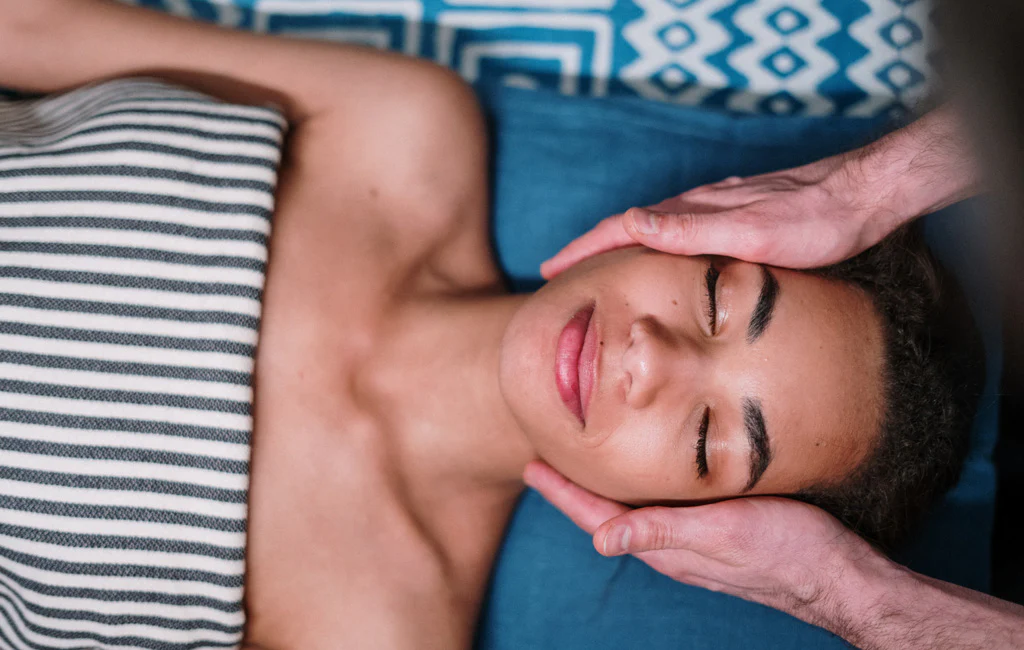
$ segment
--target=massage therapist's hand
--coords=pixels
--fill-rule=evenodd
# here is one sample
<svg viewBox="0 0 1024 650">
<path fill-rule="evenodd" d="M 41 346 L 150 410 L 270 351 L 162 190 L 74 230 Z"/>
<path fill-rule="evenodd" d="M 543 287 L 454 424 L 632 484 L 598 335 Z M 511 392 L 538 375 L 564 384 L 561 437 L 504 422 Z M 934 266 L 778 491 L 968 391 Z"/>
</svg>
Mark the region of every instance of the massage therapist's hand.
<svg viewBox="0 0 1024 650">
<path fill-rule="evenodd" d="M 527 467 L 524 479 L 591 536 L 597 551 L 606 556 L 632 554 L 658 571 L 678 581 L 729 594 L 787 611 L 805 620 L 813 619 L 813 608 L 829 602 L 837 582 L 851 578 L 843 574 L 851 559 L 861 561 L 876 554 L 871 547 L 822 510 L 790 499 L 774 497 L 753 497 L 683 508 L 655 507 L 636 509 L 602 498 L 576 485 L 542 462 L 533 462 Z"/>
<path fill-rule="evenodd" d="M 542 265 L 542 274 L 547 280 L 588 256 L 639 243 L 665 252 L 687 255 L 712 254 L 783 267 L 812 268 L 839 262 L 867 249 L 907 221 L 972 195 L 978 188 L 977 174 L 951 109 L 946 106 L 864 148 L 792 169 L 746 178 L 735 177 L 693 189 L 646 208 L 634 208 L 606 219 Z"/>
<path fill-rule="evenodd" d="M 572 483 L 543 462 L 533 461 L 524 472 L 524 480 L 592 536 L 597 551 L 608 556 L 632 554 L 656 570 L 676 580 L 722 592 L 779 609 L 812 624 L 822 626 L 864 650 L 900 650 L 942 648 L 950 650 L 1024 648 L 1024 607 L 912 572 L 887 558 L 822 510 L 794 500 L 776 497 L 750 497 L 691 507 L 652 507 L 635 509 L 598 496 Z"/>
</svg>

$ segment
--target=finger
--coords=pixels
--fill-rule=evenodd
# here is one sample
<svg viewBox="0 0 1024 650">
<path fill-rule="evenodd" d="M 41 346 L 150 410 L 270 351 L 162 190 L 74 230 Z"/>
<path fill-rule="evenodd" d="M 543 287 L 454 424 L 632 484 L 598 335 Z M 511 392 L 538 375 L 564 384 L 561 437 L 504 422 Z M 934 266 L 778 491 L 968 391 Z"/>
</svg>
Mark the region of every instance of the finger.
<svg viewBox="0 0 1024 650">
<path fill-rule="evenodd" d="M 642 207 L 649 210 L 667 212 L 681 212 L 687 210 L 686 205 L 727 208 L 746 203 L 743 195 L 757 191 L 757 186 L 748 184 L 741 177 L 730 177 L 721 181 L 692 188 L 680 194 L 666 199 L 655 204 Z"/>
<path fill-rule="evenodd" d="M 688 550 L 700 553 L 714 548 L 722 535 L 721 523 L 709 506 L 689 507 L 651 507 L 632 510 L 605 522 L 594 532 L 594 545 L 599 552 L 608 556 L 639 553 L 669 549 Z"/>
<path fill-rule="evenodd" d="M 592 535 L 602 523 L 629 510 L 627 506 L 596 495 L 570 481 L 548 465 L 540 461 L 531 461 L 524 470 L 525 483 L 537 490 L 550 502 L 581 528 Z"/>
<path fill-rule="evenodd" d="M 698 201 L 705 202 L 715 202 L 718 197 L 729 197 L 734 196 L 733 192 L 728 191 L 743 186 L 744 182 L 742 178 L 733 176 L 720 181 L 695 187 L 675 197 L 676 200 L 687 200 L 699 197 Z M 660 209 L 656 206 L 645 206 L 654 209 Z"/>
<path fill-rule="evenodd" d="M 572 241 L 554 256 L 541 265 L 541 275 L 546 279 L 550 279 L 582 260 L 600 253 L 626 246 L 630 246 L 636 244 L 624 229 L 622 221 L 624 215 L 618 214 L 607 218 L 598 223 L 593 229 Z"/>
<path fill-rule="evenodd" d="M 624 228 L 633 241 L 653 249 L 680 255 L 723 255 L 751 262 L 772 264 L 775 260 L 765 258 L 768 248 L 759 244 L 764 235 L 761 229 L 753 227 L 757 221 L 741 216 L 739 210 L 729 210 L 706 213 L 675 213 L 654 211 L 642 208 L 631 208 L 625 215 L 623 222 Z"/>
</svg>

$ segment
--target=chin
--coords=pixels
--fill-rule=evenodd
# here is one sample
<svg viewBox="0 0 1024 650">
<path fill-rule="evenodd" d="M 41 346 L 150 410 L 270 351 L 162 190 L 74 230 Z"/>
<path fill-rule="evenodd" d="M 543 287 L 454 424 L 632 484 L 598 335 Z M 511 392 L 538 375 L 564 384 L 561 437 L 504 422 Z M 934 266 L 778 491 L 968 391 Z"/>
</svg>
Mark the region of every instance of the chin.
<svg viewBox="0 0 1024 650">
<path fill-rule="evenodd" d="M 529 314 L 523 314 L 524 308 L 529 305 L 529 301 L 511 318 L 502 338 L 499 357 L 499 389 L 510 411 L 523 431 L 531 430 L 528 414 L 538 409 L 538 386 L 537 367 L 541 365 L 536 328 L 531 326 Z"/>
<path fill-rule="evenodd" d="M 542 289 L 525 302 L 510 320 L 502 338 L 499 357 L 499 389 L 513 416 L 531 443 L 540 442 L 549 431 L 560 431 L 567 435 L 576 424 L 576 418 L 565 406 L 559 396 L 555 376 L 555 352 L 558 336 L 570 316 L 564 316 L 565 308 L 560 309 L 555 301 L 546 299 L 552 295 Z"/>
</svg>

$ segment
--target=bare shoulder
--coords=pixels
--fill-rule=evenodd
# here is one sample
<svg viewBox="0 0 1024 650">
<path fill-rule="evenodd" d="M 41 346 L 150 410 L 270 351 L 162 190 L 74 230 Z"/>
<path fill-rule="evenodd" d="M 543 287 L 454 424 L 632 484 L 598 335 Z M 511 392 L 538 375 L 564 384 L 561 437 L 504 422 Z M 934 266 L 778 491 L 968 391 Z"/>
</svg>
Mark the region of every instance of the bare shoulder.
<svg viewBox="0 0 1024 650">
<path fill-rule="evenodd" d="M 486 157 L 485 129 L 478 104 L 470 87 L 452 71 L 426 61 L 380 53 L 382 58 L 366 69 L 367 78 L 354 85 L 350 93 L 333 108 L 311 118 L 305 128 L 311 139 L 299 144 L 307 149 L 299 154 L 318 159 L 352 162 L 351 170 L 369 185 L 386 185 L 388 180 L 405 185 L 409 199 L 421 198 L 408 192 L 424 192 L 428 187 L 449 195 L 475 189 L 474 180 L 486 178 L 481 172 L 475 179 L 465 176 L 468 169 L 479 170 Z"/>
<path fill-rule="evenodd" d="M 345 240 L 336 243 L 363 266 L 385 261 L 398 278 L 409 279 L 412 264 L 457 286 L 474 287 L 496 281 L 497 275 L 488 249 L 487 148 L 484 121 L 472 90 L 452 72 L 424 61 L 388 55 L 366 70 L 367 78 L 353 87 L 350 94 L 334 108 L 314 116 L 295 130 L 286 161 L 288 188 L 283 188 L 281 209 L 290 210 L 293 202 L 343 231 Z"/>
</svg>

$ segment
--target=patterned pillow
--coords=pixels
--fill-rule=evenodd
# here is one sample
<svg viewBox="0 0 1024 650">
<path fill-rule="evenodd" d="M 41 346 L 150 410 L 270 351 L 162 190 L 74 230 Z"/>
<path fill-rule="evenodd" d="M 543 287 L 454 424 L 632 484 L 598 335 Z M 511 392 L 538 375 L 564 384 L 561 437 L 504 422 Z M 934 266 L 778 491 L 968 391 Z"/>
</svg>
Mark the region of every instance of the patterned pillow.
<svg viewBox="0 0 1024 650">
<path fill-rule="evenodd" d="M 186 16 L 253 31 L 359 43 L 427 58 L 454 69 L 471 82 L 498 83 L 581 96 L 633 96 L 690 106 L 700 106 L 751 114 L 871 117 L 909 109 L 933 89 L 937 43 L 932 0 L 540 0 L 160 0 L 122 0 Z"/>
</svg>

